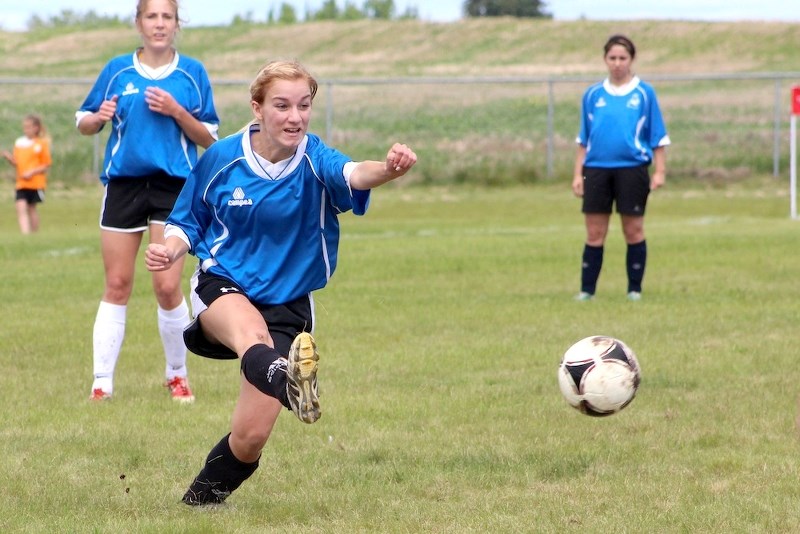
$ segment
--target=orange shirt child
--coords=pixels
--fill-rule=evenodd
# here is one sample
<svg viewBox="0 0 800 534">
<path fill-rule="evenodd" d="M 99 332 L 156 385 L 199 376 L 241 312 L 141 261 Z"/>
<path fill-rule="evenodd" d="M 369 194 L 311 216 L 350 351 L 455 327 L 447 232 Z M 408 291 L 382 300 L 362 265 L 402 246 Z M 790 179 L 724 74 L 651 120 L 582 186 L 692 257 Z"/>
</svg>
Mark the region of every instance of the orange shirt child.
<svg viewBox="0 0 800 534">
<path fill-rule="evenodd" d="M 26 174 L 31 170 L 44 167 L 49 167 L 52 163 L 48 139 L 38 137 L 30 138 L 26 136 L 21 136 L 15 142 L 13 150 L 13 155 L 16 165 L 16 189 L 41 190 L 45 190 L 47 183 L 47 172 L 40 172 L 32 175 L 26 178 Z"/>
</svg>

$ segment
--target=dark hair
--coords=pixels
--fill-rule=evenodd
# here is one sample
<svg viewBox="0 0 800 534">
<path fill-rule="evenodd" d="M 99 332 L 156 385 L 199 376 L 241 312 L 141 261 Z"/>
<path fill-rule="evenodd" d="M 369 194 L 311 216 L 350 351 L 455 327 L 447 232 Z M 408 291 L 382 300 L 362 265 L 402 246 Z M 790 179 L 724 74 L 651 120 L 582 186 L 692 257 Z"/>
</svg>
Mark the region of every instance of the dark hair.
<svg viewBox="0 0 800 534">
<path fill-rule="evenodd" d="M 635 46 L 631 40 L 624 35 L 620 34 L 615 34 L 610 37 L 604 46 L 604 56 L 608 54 L 608 53 L 612 46 L 618 45 L 623 47 L 627 50 L 631 57 L 631 60 L 635 58 L 636 51 Z"/>
</svg>

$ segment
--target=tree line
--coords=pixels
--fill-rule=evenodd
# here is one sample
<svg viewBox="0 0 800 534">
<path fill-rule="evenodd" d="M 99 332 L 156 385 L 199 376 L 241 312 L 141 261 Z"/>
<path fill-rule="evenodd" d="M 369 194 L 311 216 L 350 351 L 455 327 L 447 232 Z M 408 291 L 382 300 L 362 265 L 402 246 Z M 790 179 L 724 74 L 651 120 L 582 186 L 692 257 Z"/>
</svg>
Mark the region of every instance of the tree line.
<svg viewBox="0 0 800 534">
<path fill-rule="evenodd" d="M 410 6 L 398 13 L 394 0 L 365 0 L 360 4 L 352 0 L 345 0 L 342 5 L 336 0 L 325 0 L 319 9 L 307 8 L 303 18 L 292 4 L 284 2 L 277 7 L 269 9 L 260 20 L 254 11 L 234 15 L 230 24 L 242 24 L 264 22 L 271 24 L 293 24 L 305 21 L 345 20 L 375 19 L 380 20 L 419 19 L 419 9 L 415 6 Z M 462 15 L 467 18 L 488 17 L 551 18 L 543 0 L 465 0 L 462 5 Z M 57 15 L 46 18 L 35 15 L 28 20 L 27 26 L 29 30 L 45 28 L 74 27 L 96 27 L 130 23 L 121 17 L 96 14 L 94 10 L 82 13 L 67 8 Z"/>
</svg>

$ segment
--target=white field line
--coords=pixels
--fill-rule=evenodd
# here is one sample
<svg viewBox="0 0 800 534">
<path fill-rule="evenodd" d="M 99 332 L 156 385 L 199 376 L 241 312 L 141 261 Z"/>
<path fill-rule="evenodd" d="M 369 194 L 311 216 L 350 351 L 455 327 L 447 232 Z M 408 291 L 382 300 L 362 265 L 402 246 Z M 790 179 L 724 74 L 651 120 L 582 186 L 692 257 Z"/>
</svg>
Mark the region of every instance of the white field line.
<svg viewBox="0 0 800 534">
<path fill-rule="evenodd" d="M 555 225 L 522 227 L 508 227 L 500 226 L 477 228 L 450 228 L 446 229 L 428 228 L 405 231 L 389 231 L 374 233 L 366 233 L 346 231 L 342 233 L 342 239 L 365 240 L 384 240 L 384 239 L 417 237 L 422 238 L 441 237 L 476 236 L 516 236 L 583 232 L 583 226 L 579 223 L 574 225 L 562 226 Z M 663 222 L 647 222 L 646 228 L 661 228 L 720 225 L 731 223 L 732 218 L 727 216 L 702 216 L 679 221 Z M 613 219 L 609 232 L 614 231 L 615 225 Z"/>
<path fill-rule="evenodd" d="M 43 252 L 42 255 L 49 257 L 61 257 L 82 255 L 83 254 L 92 251 L 93 249 L 89 247 L 70 247 L 72 248 L 60 249 L 51 249 Z"/>
</svg>

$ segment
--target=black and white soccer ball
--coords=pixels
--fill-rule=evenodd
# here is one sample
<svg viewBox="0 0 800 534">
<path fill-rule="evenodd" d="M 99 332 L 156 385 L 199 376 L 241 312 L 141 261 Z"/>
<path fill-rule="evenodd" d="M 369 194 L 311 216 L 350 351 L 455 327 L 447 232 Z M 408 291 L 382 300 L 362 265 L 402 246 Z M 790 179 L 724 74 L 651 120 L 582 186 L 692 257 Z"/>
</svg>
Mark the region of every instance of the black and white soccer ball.
<svg viewBox="0 0 800 534">
<path fill-rule="evenodd" d="M 623 341 L 612 337 L 599 335 L 585 338 L 572 345 L 564 354 L 558 367 L 558 380 L 561 392 L 568 404 L 586 415 L 595 416 L 607 416 L 618 412 L 627 406 L 634 398 L 641 380 L 641 371 L 636 355 Z"/>
</svg>

